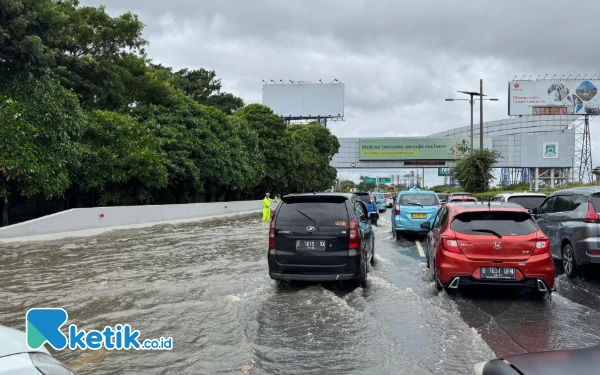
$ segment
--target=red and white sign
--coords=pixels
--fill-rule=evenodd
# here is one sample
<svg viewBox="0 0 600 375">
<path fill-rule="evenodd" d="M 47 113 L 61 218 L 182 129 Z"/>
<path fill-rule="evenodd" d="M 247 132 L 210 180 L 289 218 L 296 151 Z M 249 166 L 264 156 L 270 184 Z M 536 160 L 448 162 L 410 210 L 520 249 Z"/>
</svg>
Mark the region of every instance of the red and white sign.
<svg viewBox="0 0 600 375">
<path fill-rule="evenodd" d="M 509 94 L 508 113 L 510 116 L 549 115 L 558 115 L 575 114 L 580 115 L 584 114 L 595 115 L 600 114 L 600 80 L 577 80 L 571 79 L 560 81 L 543 80 L 537 81 L 515 81 L 509 82 Z"/>
</svg>

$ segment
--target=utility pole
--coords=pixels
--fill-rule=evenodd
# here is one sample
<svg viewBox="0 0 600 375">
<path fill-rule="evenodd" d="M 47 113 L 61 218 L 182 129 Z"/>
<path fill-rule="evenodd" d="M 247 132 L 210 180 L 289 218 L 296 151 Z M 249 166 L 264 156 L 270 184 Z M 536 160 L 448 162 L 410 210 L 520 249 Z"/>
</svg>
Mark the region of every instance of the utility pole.
<svg viewBox="0 0 600 375">
<path fill-rule="evenodd" d="M 480 100 L 480 150 L 483 150 L 483 100 Z M 484 80 L 480 79 L 480 98 L 483 99 L 483 81 Z"/>
<path fill-rule="evenodd" d="M 470 122 L 470 146 L 471 152 L 473 151 L 474 137 L 473 113 L 473 109 L 474 103 L 473 94 L 471 94 L 470 97 L 470 104 L 471 108 L 470 115 L 471 115 Z"/>
</svg>

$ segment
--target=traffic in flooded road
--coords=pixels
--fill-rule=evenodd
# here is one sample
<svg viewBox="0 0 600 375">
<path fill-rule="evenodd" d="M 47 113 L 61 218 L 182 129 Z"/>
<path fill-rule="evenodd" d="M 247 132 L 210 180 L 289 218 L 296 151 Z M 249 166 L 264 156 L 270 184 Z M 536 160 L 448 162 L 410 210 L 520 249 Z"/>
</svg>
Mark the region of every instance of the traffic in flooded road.
<svg viewBox="0 0 600 375">
<path fill-rule="evenodd" d="M 0 257 L 2 266 L 0 298 L 3 302 L 0 318 L 4 325 L 23 330 L 27 310 L 34 307 L 60 307 L 69 312 L 69 322 L 92 330 L 119 323 L 129 323 L 147 337 L 173 336 L 173 349 L 169 351 L 100 351 L 65 350 L 52 353 L 81 374 L 291 374 L 471 374 L 475 363 L 506 355 L 544 350 L 581 347 L 600 344 L 600 281 L 593 276 L 571 280 L 557 267 L 556 289 L 551 300 L 535 298 L 528 290 L 507 290 L 483 287 L 459 289 L 454 293 L 438 292 L 426 266 L 424 237 L 392 236 L 390 219 L 383 213 L 375 230 L 375 261 L 364 289 L 353 283 L 294 283 L 282 287 L 268 277 L 267 246 L 269 226 L 255 214 L 235 216 L 175 225 L 160 225 L 142 229 L 115 231 L 92 237 L 42 242 L 0 244 Z"/>
</svg>

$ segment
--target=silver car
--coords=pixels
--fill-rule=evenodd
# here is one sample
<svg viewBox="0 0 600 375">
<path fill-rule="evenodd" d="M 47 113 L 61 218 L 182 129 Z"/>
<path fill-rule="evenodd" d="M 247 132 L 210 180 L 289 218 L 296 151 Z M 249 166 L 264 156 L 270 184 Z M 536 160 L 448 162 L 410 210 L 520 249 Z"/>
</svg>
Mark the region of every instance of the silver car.
<svg viewBox="0 0 600 375">
<path fill-rule="evenodd" d="M 22 375 L 77 375 L 75 372 L 51 356 L 49 352 L 43 347 L 36 350 L 29 349 L 26 344 L 26 333 L 4 326 L 0 326 L 0 375 L 13 375 L 17 374 Z"/>
<path fill-rule="evenodd" d="M 596 212 L 600 211 L 600 187 L 580 187 L 571 189 L 561 190 L 553 193 L 545 199 L 538 209 L 530 210 L 535 217 L 540 228 L 550 240 L 550 250 L 553 257 L 562 260 L 565 273 L 570 277 L 576 277 L 579 273 L 581 266 L 589 264 L 600 264 L 600 238 L 599 233 L 600 215 Z"/>
</svg>

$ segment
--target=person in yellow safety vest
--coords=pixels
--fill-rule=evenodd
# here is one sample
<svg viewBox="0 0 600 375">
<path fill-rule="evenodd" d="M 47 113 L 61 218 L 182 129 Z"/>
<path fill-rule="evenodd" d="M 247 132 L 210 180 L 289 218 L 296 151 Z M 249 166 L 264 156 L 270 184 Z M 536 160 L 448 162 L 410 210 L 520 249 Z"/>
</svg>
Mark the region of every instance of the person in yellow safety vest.
<svg viewBox="0 0 600 375">
<path fill-rule="evenodd" d="M 271 212 L 271 208 L 270 207 L 272 202 L 276 201 L 270 198 L 270 193 L 267 192 L 262 202 L 263 202 L 263 214 L 262 221 L 270 221 Z"/>
</svg>

